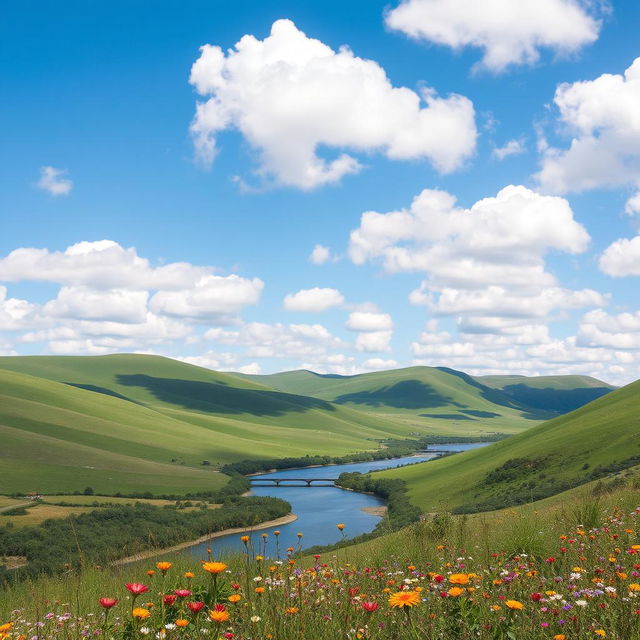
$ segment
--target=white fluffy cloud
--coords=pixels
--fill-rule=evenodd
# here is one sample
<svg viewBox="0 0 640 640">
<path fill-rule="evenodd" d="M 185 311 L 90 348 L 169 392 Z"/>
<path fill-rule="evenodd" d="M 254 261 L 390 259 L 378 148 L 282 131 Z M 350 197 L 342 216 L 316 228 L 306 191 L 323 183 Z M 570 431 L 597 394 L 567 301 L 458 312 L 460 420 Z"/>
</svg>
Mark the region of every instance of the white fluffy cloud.
<svg viewBox="0 0 640 640">
<path fill-rule="evenodd" d="M 349 330 L 365 332 L 372 331 L 381 331 L 393 329 L 393 322 L 391 316 L 386 313 L 367 311 L 355 311 L 350 313 L 346 325 Z"/>
<path fill-rule="evenodd" d="M 525 152 L 525 147 L 521 140 L 512 139 L 507 142 L 503 147 L 495 148 L 492 153 L 493 156 L 500 161 L 501 161 L 508 157 L 521 154 Z"/>
<path fill-rule="evenodd" d="M 0 285 L 0 331 L 11 331 L 23 329 L 31 323 L 36 312 L 36 305 L 22 299 L 8 297 L 8 292 L 6 287 Z"/>
<path fill-rule="evenodd" d="M 340 348 L 345 346 L 343 342 L 331 334 L 323 325 L 295 324 L 286 325 L 279 323 L 271 324 L 256 322 L 243 324 L 238 330 L 228 330 L 220 328 L 209 329 L 205 334 L 204 338 L 219 344 L 241 346 L 245 348 L 245 354 L 252 358 L 319 358 L 326 357 L 331 349 Z"/>
<path fill-rule="evenodd" d="M 310 262 L 317 265 L 321 265 L 329 261 L 331 257 L 329 248 L 319 244 L 315 245 L 313 250 L 309 257 Z"/>
<path fill-rule="evenodd" d="M 392 335 L 392 331 L 371 331 L 359 333 L 355 342 L 355 347 L 357 351 L 374 353 L 379 352 L 387 352 L 391 350 L 390 343 Z"/>
<path fill-rule="evenodd" d="M 387 13 L 386 24 L 391 28 L 402 32 L 413 38 L 447 46 L 457 50 L 467 46 L 483 49 L 484 55 L 478 66 L 496 73 L 501 72 L 511 65 L 533 64 L 538 61 L 541 49 L 547 48 L 558 54 L 574 53 L 597 39 L 601 23 L 589 15 L 576 0 L 482 0 L 403 0 L 399 6 Z"/>
<path fill-rule="evenodd" d="M 118 289 L 106 290 L 97 290 L 84 286 L 68 286 L 60 289 L 55 299 L 45 304 L 43 308 L 43 313 L 49 316 L 90 320 L 98 320 L 128 323 L 137 323 L 144 322 L 147 312 L 148 293 L 144 291 L 131 291 Z"/>
<path fill-rule="evenodd" d="M 375 61 L 358 58 L 345 46 L 336 52 L 320 41 L 308 37 L 289 20 L 278 20 L 273 24 L 270 35 L 263 40 L 247 34 L 227 54 L 218 46 L 204 45 L 191 71 L 190 82 L 206 101 L 198 103 L 191 129 L 199 158 L 210 165 L 217 151 L 216 135 L 228 128 L 238 129 L 253 148 L 259 151 L 259 173 L 283 185 L 309 189 L 337 181 L 346 175 L 358 172 L 362 167 L 355 157 L 343 152 L 332 160 L 318 155 L 318 147 L 365 152 L 378 151 L 395 160 L 427 158 L 440 172 L 450 172 L 458 168 L 474 152 L 477 133 L 473 105 L 466 97 L 458 95 L 440 98 L 432 88 L 422 88 L 419 94 L 408 88 L 392 86 L 384 70 Z"/>
<path fill-rule="evenodd" d="M 64 177 L 67 172 L 50 166 L 45 166 L 40 169 L 40 178 L 36 184 L 38 188 L 45 191 L 54 196 L 68 195 L 71 191 L 74 183 L 69 179 Z"/>
<path fill-rule="evenodd" d="M 585 250 L 590 238 L 584 227 L 576 222 L 568 202 L 563 198 L 540 195 L 523 186 L 510 185 L 502 189 L 496 196 L 479 200 L 469 210 L 456 207 L 454 197 L 446 192 L 426 189 L 413 200 L 410 208 L 388 213 L 366 212 L 361 217 L 360 227 L 351 233 L 349 255 L 356 264 L 381 258 L 387 271 L 428 270 L 435 279 L 460 286 L 498 281 L 522 285 L 533 282 L 552 285 L 553 281 L 543 270 L 542 256 L 549 250 L 579 253 Z"/>
<path fill-rule="evenodd" d="M 640 235 L 630 239 L 620 239 L 612 243 L 603 253 L 598 260 L 599 268 L 605 273 L 614 277 L 633 276 L 640 276 Z"/>
<path fill-rule="evenodd" d="M 321 312 L 333 307 L 339 306 L 344 303 L 344 297 L 338 290 L 331 288 L 320 288 L 316 287 L 311 289 L 301 290 L 293 294 L 289 294 L 284 298 L 283 305 L 285 310 L 300 312 Z"/>
<path fill-rule="evenodd" d="M 29 248 L 19 248 L 0 259 L 0 281 L 10 282 L 17 281 L 42 281 L 58 283 L 64 285 L 85 285 L 97 289 L 112 289 L 125 288 L 131 290 L 160 289 L 177 290 L 191 286 L 200 278 L 213 272 L 211 267 L 199 267 L 188 263 L 178 262 L 157 267 L 153 267 L 148 259 L 140 257 L 135 248 L 125 248 L 111 240 L 92 241 L 83 241 L 70 246 L 63 251 L 51 251 L 47 249 Z"/>
<path fill-rule="evenodd" d="M 151 298 L 150 305 L 151 310 L 157 313 L 173 316 L 186 317 L 223 322 L 231 322 L 239 311 L 249 305 L 258 303 L 264 284 L 259 278 L 247 279 L 236 275 L 224 276 L 209 275 L 198 280 L 191 288 L 178 291 L 159 291 Z"/>
<path fill-rule="evenodd" d="M 559 110 L 559 124 L 573 136 L 568 149 L 551 148 L 543 140 L 543 153 L 540 171 L 536 177 L 546 191 L 557 193 L 623 185 L 640 185 L 640 57 L 622 74 L 604 74 L 595 79 L 560 85 L 556 91 L 554 101 Z"/>
<path fill-rule="evenodd" d="M 632 313 L 627 312 L 615 315 L 611 315 L 602 309 L 598 309 L 585 314 L 582 320 L 577 337 L 579 346 L 596 347 L 605 347 L 619 350 L 640 349 L 640 311 Z"/>
</svg>

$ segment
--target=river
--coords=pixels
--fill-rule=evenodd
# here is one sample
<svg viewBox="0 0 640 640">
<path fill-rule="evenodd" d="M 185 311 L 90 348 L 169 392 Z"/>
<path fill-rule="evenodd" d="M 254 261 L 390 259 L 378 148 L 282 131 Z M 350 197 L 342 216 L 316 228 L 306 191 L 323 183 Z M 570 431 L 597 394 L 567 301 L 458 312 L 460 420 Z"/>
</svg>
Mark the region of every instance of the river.
<svg viewBox="0 0 640 640">
<path fill-rule="evenodd" d="M 315 484 L 311 487 L 301 486 L 252 486 L 251 495 L 279 497 L 289 502 L 298 518 L 295 522 L 281 526 L 256 531 L 250 535 L 256 548 L 263 542 L 262 534 L 267 533 L 266 555 L 276 557 L 276 548 L 274 530 L 280 530 L 278 542 L 281 554 L 288 547 L 298 548 L 299 543 L 304 548 L 316 545 L 333 544 L 343 536 L 336 526 L 339 522 L 345 524 L 344 534 L 347 538 L 373 531 L 380 517 L 363 511 L 363 508 L 384 506 L 384 502 L 375 496 L 344 490 L 329 484 L 325 486 Z M 429 461 L 437 456 L 427 451 L 417 455 L 386 460 L 285 470 L 252 476 L 252 480 L 263 478 L 336 478 L 343 472 L 366 472 Z M 244 549 L 238 533 L 214 539 L 188 548 L 185 552 L 190 552 L 199 559 L 207 556 L 207 547 L 212 549 L 215 556 Z M 483 446 L 490 443 L 467 443 L 433 445 L 434 450 L 458 452 Z M 297 536 L 299 532 L 303 534 L 301 541 Z"/>
</svg>

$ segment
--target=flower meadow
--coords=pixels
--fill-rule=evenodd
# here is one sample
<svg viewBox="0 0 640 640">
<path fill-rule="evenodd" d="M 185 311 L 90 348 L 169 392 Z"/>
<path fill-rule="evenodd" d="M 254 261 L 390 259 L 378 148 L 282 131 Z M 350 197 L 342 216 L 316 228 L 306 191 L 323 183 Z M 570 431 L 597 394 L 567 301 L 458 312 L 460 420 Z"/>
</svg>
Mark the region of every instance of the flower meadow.
<svg viewBox="0 0 640 640">
<path fill-rule="evenodd" d="M 476 638 L 515 640 L 541 639 L 566 640 L 595 638 L 640 639 L 640 507 L 630 510 L 612 508 L 595 527 L 575 526 L 555 535 L 542 554 L 476 548 L 472 551 L 450 541 L 421 540 L 421 553 L 414 547 L 398 548 L 383 562 L 367 563 L 356 559 L 366 557 L 364 550 L 355 548 L 303 557 L 298 546 L 269 555 L 269 535 L 242 536 L 246 552 L 232 563 L 209 557 L 191 567 L 166 560 L 136 567 L 137 581 L 119 583 L 117 576 L 90 606 L 76 607 L 73 602 L 51 602 L 39 616 L 17 607 L 0 626 L 0 640 L 80 639 L 85 638 L 144 639 L 281 640 L 333 638 L 355 639 Z"/>
</svg>

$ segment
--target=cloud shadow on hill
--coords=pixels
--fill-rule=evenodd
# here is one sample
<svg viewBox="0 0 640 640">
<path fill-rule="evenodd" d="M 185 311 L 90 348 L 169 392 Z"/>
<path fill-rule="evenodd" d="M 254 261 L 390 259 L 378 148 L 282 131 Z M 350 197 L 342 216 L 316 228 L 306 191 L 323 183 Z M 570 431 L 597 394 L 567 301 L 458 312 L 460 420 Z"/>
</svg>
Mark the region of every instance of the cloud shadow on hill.
<svg viewBox="0 0 640 640">
<path fill-rule="evenodd" d="M 292 412 L 301 413 L 315 409 L 335 412 L 335 407 L 329 402 L 319 399 L 276 391 L 237 388 L 224 384 L 178 379 L 162 378 L 141 374 L 120 374 L 115 377 L 120 385 L 146 388 L 159 401 L 178 406 L 185 409 L 208 413 L 227 414 L 249 414 L 257 416 L 281 416 Z"/>
<path fill-rule="evenodd" d="M 421 409 L 452 405 L 462 407 L 466 406 L 452 400 L 452 398 L 434 391 L 432 387 L 419 380 L 405 380 L 395 384 L 367 391 L 363 391 L 342 395 L 336 398 L 335 402 L 342 404 L 350 403 L 357 404 L 364 404 L 376 407 L 385 406 L 408 409 Z"/>
</svg>

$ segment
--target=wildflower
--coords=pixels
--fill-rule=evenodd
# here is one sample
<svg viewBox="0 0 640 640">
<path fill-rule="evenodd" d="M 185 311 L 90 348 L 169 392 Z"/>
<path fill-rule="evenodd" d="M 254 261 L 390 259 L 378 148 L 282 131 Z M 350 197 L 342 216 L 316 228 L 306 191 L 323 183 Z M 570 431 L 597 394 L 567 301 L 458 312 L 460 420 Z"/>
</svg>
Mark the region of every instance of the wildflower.
<svg viewBox="0 0 640 640">
<path fill-rule="evenodd" d="M 102 607 L 106 609 L 110 609 L 111 608 L 117 604 L 118 600 L 114 598 L 113 598 L 104 597 L 99 599 L 99 602 Z M 1 632 L 1 627 L 0 630 Z"/>
<path fill-rule="evenodd" d="M 299 532 L 296 534 L 299 539 L 301 539 L 303 537 L 303 533 Z"/>
<path fill-rule="evenodd" d="M 564 634 L 557 634 L 553 636 L 553 640 L 566 640 L 566 635 Z"/>
<path fill-rule="evenodd" d="M 167 606 L 172 606 L 175 602 L 176 599 L 176 595 L 172 594 L 168 594 L 168 595 L 163 596 L 163 603 Z"/>
<path fill-rule="evenodd" d="M 448 594 L 448 595 L 453 597 L 457 597 L 461 595 L 465 592 L 465 588 L 457 587 L 458 586 L 450 588 L 446 593 Z"/>
<path fill-rule="evenodd" d="M 452 584 L 456 584 L 465 585 L 469 583 L 469 574 L 453 574 L 449 576 L 449 580 Z"/>
<path fill-rule="evenodd" d="M 216 575 L 226 570 L 227 569 L 227 565 L 221 562 L 210 562 L 204 562 L 201 567 L 207 572 L 213 575 Z"/>
<path fill-rule="evenodd" d="M 520 610 L 524 609 L 524 605 L 520 602 L 516 600 L 508 600 L 504 603 L 509 609 L 516 610 Z"/>
<path fill-rule="evenodd" d="M 250 540 L 250 536 L 246 535 L 242 535 L 240 539 L 246 545 Z"/>
<path fill-rule="evenodd" d="M 240 601 L 241 600 L 241 596 L 238 594 L 233 594 L 228 597 L 228 601 L 234 604 Z"/>
<path fill-rule="evenodd" d="M 151 616 L 151 612 L 148 609 L 140 607 L 137 607 L 132 610 L 132 615 L 134 618 L 141 619 L 141 620 L 149 618 Z"/>
<path fill-rule="evenodd" d="M 218 610 L 214 609 L 214 610 L 209 611 L 209 616 L 210 620 L 216 623 L 220 623 L 227 622 L 230 617 L 229 613 L 225 610 Z"/>
<path fill-rule="evenodd" d="M 285 614 L 289 615 L 293 615 L 297 613 L 298 613 L 299 609 L 296 607 L 289 607 L 285 610 Z"/>
<path fill-rule="evenodd" d="M 189 579 L 193 579 L 195 576 L 196 575 L 192 572 L 185 572 L 184 574 L 184 578 Z"/>
<path fill-rule="evenodd" d="M 185 627 L 189 624 L 189 620 L 185 619 L 177 619 L 175 622 L 176 626 L 181 627 Z"/>
<path fill-rule="evenodd" d="M 189 602 L 188 601 L 187 606 L 192 613 L 197 613 L 202 610 L 204 606 L 204 602 L 199 601 L 195 601 L 193 602 Z"/>
<path fill-rule="evenodd" d="M 151 576 L 155 575 L 155 571 L 152 569 L 148 570 L 147 570 L 146 574 L 150 577 L 153 577 Z"/>
<path fill-rule="evenodd" d="M 418 593 L 414 591 L 400 591 L 391 595 L 388 602 L 393 607 L 400 608 L 416 606 L 420 601 L 420 597 Z"/>
<path fill-rule="evenodd" d="M 191 591 L 186 589 L 176 589 L 174 592 L 175 595 L 181 598 L 190 596 L 191 595 Z"/>
<path fill-rule="evenodd" d="M 597 629 L 593 632 L 599 637 L 606 637 L 607 634 L 606 633 L 603 629 Z"/>
<path fill-rule="evenodd" d="M 634 583 L 633 583 L 628 586 L 629 591 L 635 592 L 639 592 L 640 590 L 640 584 Z"/>
<path fill-rule="evenodd" d="M 131 593 L 136 596 L 148 591 L 148 587 L 146 585 L 139 583 L 126 583 L 126 587 L 129 591 Z"/>
<path fill-rule="evenodd" d="M 0 626 L 0 633 L 4 633 L 9 632 L 13 625 L 12 621 L 1 625 Z"/>
<path fill-rule="evenodd" d="M 345 524 L 341 523 L 340 523 L 335 526 L 339 529 L 337 530 L 343 531 L 345 527 Z"/>
<path fill-rule="evenodd" d="M 255 615 L 250 618 L 250 620 L 251 622 L 256 623 L 260 621 L 261 620 L 260 616 Z"/>
<path fill-rule="evenodd" d="M 265 589 L 264 587 L 256 587 L 254 590 L 255 593 L 260 594 L 264 593 Z"/>
<path fill-rule="evenodd" d="M 274 533 L 273 531 L 274 536 L 278 536 L 280 535 L 280 531 L 278 530 L 274 530 Z"/>
<path fill-rule="evenodd" d="M 370 601 L 366 601 L 361 603 L 361 607 L 366 611 L 370 613 L 371 613 L 379 609 L 379 604 L 376 602 Z"/>
<path fill-rule="evenodd" d="M 157 562 L 156 564 L 156 568 L 158 569 L 164 574 L 174 565 L 170 562 L 163 561 L 161 562 Z"/>
</svg>

